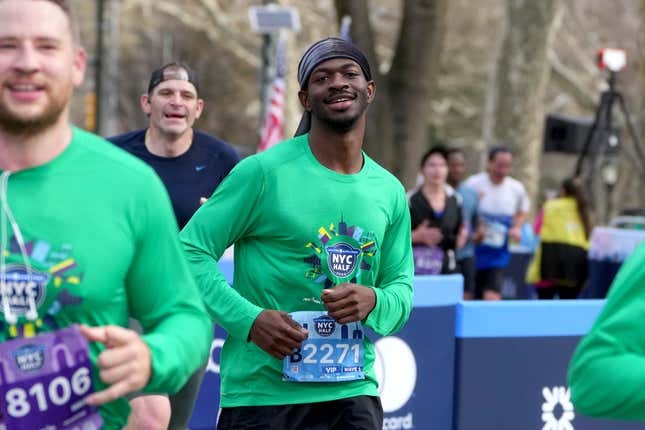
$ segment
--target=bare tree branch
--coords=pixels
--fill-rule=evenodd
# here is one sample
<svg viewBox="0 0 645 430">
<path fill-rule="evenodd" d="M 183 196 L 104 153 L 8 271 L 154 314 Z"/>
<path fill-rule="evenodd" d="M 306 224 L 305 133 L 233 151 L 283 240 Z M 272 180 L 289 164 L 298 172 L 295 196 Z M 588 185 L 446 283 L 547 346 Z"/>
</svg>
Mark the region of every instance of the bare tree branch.
<svg viewBox="0 0 645 430">
<path fill-rule="evenodd" d="M 581 107 L 593 111 L 597 103 L 597 93 L 589 90 L 581 81 L 579 72 L 572 70 L 560 61 L 559 57 L 553 49 L 548 50 L 547 57 L 550 64 L 553 78 L 557 80 L 560 85 L 570 94 Z"/>
<path fill-rule="evenodd" d="M 242 33 L 234 33 L 226 29 L 220 18 L 215 22 L 198 15 L 197 16 L 182 4 L 174 1 L 167 1 L 157 0 L 154 7 L 161 12 L 179 20 L 185 25 L 197 30 L 202 31 L 212 43 L 217 43 L 241 61 L 249 66 L 257 68 L 261 67 L 261 61 L 258 54 L 258 50 L 249 48 L 249 42 L 239 35 Z M 205 0 L 200 1 L 205 4 Z"/>
</svg>

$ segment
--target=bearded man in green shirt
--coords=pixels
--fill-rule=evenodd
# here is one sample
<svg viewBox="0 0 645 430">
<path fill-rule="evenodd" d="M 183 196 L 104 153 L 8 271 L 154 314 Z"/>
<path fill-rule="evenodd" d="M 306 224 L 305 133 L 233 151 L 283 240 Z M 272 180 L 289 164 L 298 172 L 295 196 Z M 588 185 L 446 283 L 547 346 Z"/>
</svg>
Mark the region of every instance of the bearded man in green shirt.
<svg viewBox="0 0 645 430">
<path fill-rule="evenodd" d="M 221 413 L 217 429 L 226 430 L 249 428 L 276 429 L 382 429 L 383 416 L 373 364 L 375 351 L 372 343 L 364 336 L 364 325 L 385 336 L 402 328 L 411 312 L 413 267 L 409 213 L 404 188 L 397 179 L 362 152 L 367 110 L 376 93 L 366 56 L 354 45 L 342 39 L 328 37 L 310 46 L 299 63 L 300 100 L 305 112 L 296 137 L 240 162 L 179 234 L 209 313 L 229 334 L 221 353 Z M 234 287 L 230 288 L 214 264 L 230 244 L 235 244 Z"/>
<path fill-rule="evenodd" d="M 175 393 L 207 356 L 212 328 L 180 249 L 175 222 L 167 193 L 150 167 L 97 136 L 69 125 L 70 101 L 74 88 L 82 83 L 86 56 L 79 44 L 78 27 L 67 0 L 0 0 L 0 428 L 21 429 L 47 428 L 120 429 L 126 424 L 130 406 L 124 396 L 139 389 L 147 393 Z M 144 328 L 142 337 L 127 328 L 129 315 L 139 320 Z"/>
</svg>

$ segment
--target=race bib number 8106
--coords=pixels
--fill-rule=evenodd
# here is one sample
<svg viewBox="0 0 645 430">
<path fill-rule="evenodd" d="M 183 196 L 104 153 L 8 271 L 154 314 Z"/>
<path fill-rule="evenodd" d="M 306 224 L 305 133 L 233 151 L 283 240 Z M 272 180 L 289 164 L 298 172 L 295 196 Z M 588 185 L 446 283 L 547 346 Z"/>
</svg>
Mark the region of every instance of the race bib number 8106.
<svg viewBox="0 0 645 430">
<path fill-rule="evenodd" d="M 334 382 L 364 379 L 363 366 L 363 331 L 360 322 L 345 324 L 339 324 L 325 313 L 317 312 L 294 312 L 291 317 L 309 331 L 309 338 L 302 343 L 302 348 L 295 350 L 291 356 L 285 357 L 283 364 L 283 374 L 284 380 L 298 382 Z"/>
<path fill-rule="evenodd" d="M 19 418 L 40 412 L 47 414 L 58 407 L 66 405 L 74 398 L 78 399 L 70 407 L 72 412 L 83 406 L 82 397 L 87 394 L 92 386 L 90 376 L 90 371 L 88 367 L 81 367 L 76 369 L 65 369 L 56 376 L 51 375 L 41 378 L 39 382 L 33 384 L 29 382 L 25 383 L 9 384 L 4 398 L 6 407 L 6 412 L 9 417 Z"/>
<path fill-rule="evenodd" d="M 97 430 L 101 428 L 102 421 L 95 407 L 91 407 L 84 402 L 84 398 L 93 391 L 87 343 L 75 326 L 30 338 L 22 338 L 0 343 L 0 425 L 12 430 L 33 429 L 72 430 Z"/>
</svg>

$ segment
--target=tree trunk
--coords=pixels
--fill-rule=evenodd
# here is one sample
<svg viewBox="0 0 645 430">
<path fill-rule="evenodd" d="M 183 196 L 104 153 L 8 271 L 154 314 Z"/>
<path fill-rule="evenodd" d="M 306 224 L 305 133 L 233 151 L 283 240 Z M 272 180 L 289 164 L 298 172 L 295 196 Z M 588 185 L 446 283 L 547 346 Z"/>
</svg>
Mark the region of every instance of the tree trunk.
<svg viewBox="0 0 645 430">
<path fill-rule="evenodd" d="M 545 92 L 550 70 L 547 53 L 553 38 L 558 0 L 529 1 L 525 0 L 506 0 L 505 30 L 498 54 L 495 72 L 493 78 L 491 115 L 485 120 L 491 122 L 484 128 L 490 130 L 485 135 L 489 146 L 501 144 L 510 147 L 514 154 L 513 176 L 523 182 L 527 188 L 532 202 L 536 202 L 539 176 L 539 160 L 541 155 Z"/>
<path fill-rule="evenodd" d="M 393 167 L 394 172 L 407 187 L 413 185 L 419 170 L 418 166 L 422 155 L 430 145 L 428 121 L 431 111 L 431 98 L 435 91 L 445 28 L 445 20 L 447 8 L 447 0 L 406 0 L 404 4 L 403 18 L 398 42 L 390 71 L 389 89 L 391 94 L 390 107 L 394 130 L 393 143 L 397 157 Z"/>
<path fill-rule="evenodd" d="M 645 145 L 645 102 L 643 102 L 645 94 L 645 61 L 641 60 L 640 63 L 640 86 L 639 109 L 638 115 L 636 119 L 640 134 L 641 142 Z M 645 0 L 640 0 L 639 6 L 640 24 L 638 34 L 638 42 L 639 52 L 644 52 L 641 50 L 645 49 Z"/>
<path fill-rule="evenodd" d="M 346 14 L 352 15 L 352 37 L 354 42 L 364 49 L 370 60 L 377 87 L 377 94 L 368 116 L 368 129 L 366 133 L 366 150 L 408 186 L 414 185 L 420 158 L 429 145 L 428 132 L 428 120 L 431 110 L 431 97 L 435 88 L 442 45 L 447 7 L 447 0 L 403 0 L 403 17 L 392 65 L 386 76 L 379 72 L 379 63 L 375 56 L 374 37 L 369 21 L 367 0 L 335 0 L 339 19 Z"/>
<path fill-rule="evenodd" d="M 389 94 L 387 82 L 388 76 L 379 72 L 379 63 L 376 53 L 374 33 L 369 21 L 369 9 L 367 0 L 336 0 L 335 3 L 339 24 L 343 17 L 347 15 L 351 16 L 352 20 L 350 33 L 351 33 L 352 42 L 361 48 L 368 58 L 373 78 L 376 83 L 376 96 L 368 111 L 368 115 L 364 150 L 373 158 L 386 168 L 391 169 L 393 157 L 392 144 L 392 122 L 389 116 L 388 106 Z"/>
</svg>

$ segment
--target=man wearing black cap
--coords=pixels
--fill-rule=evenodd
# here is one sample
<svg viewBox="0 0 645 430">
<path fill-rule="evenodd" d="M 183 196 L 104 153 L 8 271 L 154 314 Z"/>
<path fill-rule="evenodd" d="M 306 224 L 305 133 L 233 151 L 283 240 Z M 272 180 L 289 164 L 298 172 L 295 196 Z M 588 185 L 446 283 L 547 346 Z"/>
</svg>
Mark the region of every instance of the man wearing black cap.
<svg viewBox="0 0 645 430">
<path fill-rule="evenodd" d="M 203 111 L 204 101 L 198 96 L 199 86 L 196 73 L 185 64 L 170 63 L 154 71 L 151 76 L 147 93 L 141 96 L 141 108 L 149 118 L 149 127 L 109 138 L 110 141 L 144 161 L 156 171 L 168 191 L 179 228 L 183 227 L 198 208 L 211 194 L 239 159 L 237 152 L 229 145 L 212 135 L 193 129 L 193 125 Z M 129 424 L 136 427 L 166 428 L 169 412 L 168 400 L 160 396 L 144 396 L 130 401 L 134 411 Z M 205 367 L 194 374 L 182 390 L 169 398 L 172 411 L 169 429 L 186 430 L 204 373 Z"/>
<path fill-rule="evenodd" d="M 156 70 L 152 73 L 147 93 L 141 96 L 141 108 L 149 118 L 149 128 L 134 131 L 107 139 L 141 159 L 151 166 L 161 178 L 169 193 L 180 230 L 184 226 L 203 201 L 211 195 L 214 190 L 240 158 L 233 148 L 216 137 L 194 129 L 193 124 L 202 114 L 204 103 L 198 94 L 199 86 L 196 74 L 186 64 L 170 63 Z"/>
<path fill-rule="evenodd" d="M 366 57 L 355 45 L 338 38 L 327 38 L 311 46 L 299 64 L 300 100 L 305 111 L 296 137 L 240 162 L 215 192 L 212 199 L 202 206 L 180 234 L 188 259 L 210 315 L 229 332 L 220 359 L 221 393 L 218 429 L 382 429 L 383 413 L 378 396 L 378 385 L 373 368 L 375 352 L 372 344 L 364 335 L 364 325 L 385 336 L 399 330 L 407 320 L 412 304 L 413 265 L 410 234 L 410 218 L 404 189 L 397 179 L 362 152 L 367 108 L 374 98 L 375 86 Z M 229 287 L 215 263 L 229 245 L 236 244 L 234 288 Z"/>
</svg>

